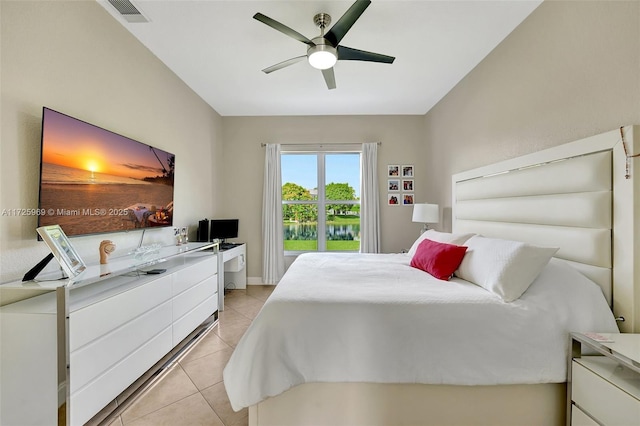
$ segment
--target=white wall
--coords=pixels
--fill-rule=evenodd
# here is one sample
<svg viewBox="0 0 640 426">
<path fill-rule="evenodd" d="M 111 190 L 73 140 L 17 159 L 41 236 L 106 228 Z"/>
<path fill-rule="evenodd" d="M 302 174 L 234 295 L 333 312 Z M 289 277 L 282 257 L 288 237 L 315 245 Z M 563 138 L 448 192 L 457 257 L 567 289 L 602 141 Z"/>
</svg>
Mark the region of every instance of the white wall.
<svg viewBox="0 0 640 426">
<path fill-rule="evenodd" d="M 221 197 L 222 118 L 204 102 L 94 1 L 6 1 L 0 3 L 1 27 L 1 88 L 0 209 L 38 208 L 38 194 L 41 118 L 42 107 L 46 106 L 143 142 L 176 154 L 175 200 L 175 224 L 194 225 L 204 215 L 213 215 L 220 209 L 217 200 Z M 0 216 L 0 282 L 19 278 L 49 252 L 43 243 L 36 241 L 36 216 Z M 140 237 L 140 231 L 126 234 L 111 234 L 76 238 L 72 241 L 85 261 L 97 261 L 99 241 L 112 238 L 119 247 L 114 255 L 125 253 L 137 244 Z M 167 239 L 167 232 L 148 231 L 144 243 Z"/>
<path fill-rule="evenodd" d="M 379 149 L 379 182 L 381 190 L 381 243 L 383 252 L 398 252 L 409 247 L 418 235 L 421 225 L 411 222 L 412 207 L 406 206 L 386 206 L 387 164 L 415 164 L 415 194 L 418 202 L 428 202 L 425 181 L 426 171 L 424 167 L 424 116 L 321 116 L 315 117 L 224 117 L 224 165 L 225 185 L 223 214 L 227 217 L 236 217 L 240 219 L 239 241 L 247 242 L 248 277 L 260 277 L 262 272 L 261 220 L 264 153 L 260 143 L 302 144 L 383 142 Z"/>
</svg>

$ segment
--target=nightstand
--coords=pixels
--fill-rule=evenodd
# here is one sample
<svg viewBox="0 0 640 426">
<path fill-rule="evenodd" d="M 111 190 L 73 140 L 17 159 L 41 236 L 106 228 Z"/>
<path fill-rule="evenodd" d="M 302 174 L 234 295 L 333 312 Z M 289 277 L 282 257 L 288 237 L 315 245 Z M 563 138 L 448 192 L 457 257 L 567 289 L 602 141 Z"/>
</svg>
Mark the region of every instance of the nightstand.
<svg viewBox="0 0 640 426">
<path fill-rule="evenodd" d="M 571 333 L 571 355 L 568 368 L 567 401 L 567 425 L 622 425 L 626 426 L 640 425 L 640 334 L 619 334 L 599 333 L 611 342 L 598 341 L 581 333 Z"/>
</svg>

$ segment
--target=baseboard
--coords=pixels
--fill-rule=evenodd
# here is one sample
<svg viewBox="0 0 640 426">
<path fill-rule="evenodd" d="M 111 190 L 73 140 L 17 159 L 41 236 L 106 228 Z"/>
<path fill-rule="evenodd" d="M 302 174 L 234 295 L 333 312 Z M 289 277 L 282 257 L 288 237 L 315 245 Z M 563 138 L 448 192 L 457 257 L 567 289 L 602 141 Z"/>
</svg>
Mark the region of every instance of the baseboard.
<svg viewBox="0 0 640 426">
<path fill-rule="evenodd" d="M 276 285 L 274 284 L 264 284 L 262 281 L 262 277 L 247 277 L 247 285 Z"/>
</svg>

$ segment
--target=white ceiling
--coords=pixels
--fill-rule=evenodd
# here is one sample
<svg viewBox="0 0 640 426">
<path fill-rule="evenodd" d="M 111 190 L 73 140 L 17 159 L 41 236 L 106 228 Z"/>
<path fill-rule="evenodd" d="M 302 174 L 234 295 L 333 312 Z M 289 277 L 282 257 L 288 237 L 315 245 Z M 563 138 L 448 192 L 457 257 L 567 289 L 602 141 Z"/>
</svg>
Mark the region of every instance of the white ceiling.
<svg viewBox="0 0 640 426">
<path fill-rule="evenodd" d="M 98 0 L 103 7 L 222 116 L 388 114 L 425 114 L 540 4 L 541 0 L 402 1 L 398 0 L 374 0 L 343 39 L 341 45 L 397 57 L 393 64 L 347 61 L 339 61 L 334 68 L 337 86 L 333 91 L 327 89 L 321 73 L 304 61 L 266 75 L 262 69 L 293 57 L 306 54 L 306 45 L 287 36 L 252 18 L 255 13 L 260 12 L 310 38 L 320 35 L 312 17 L 319 12 L 329 13 L 334 24 L 354 1 L 303 1 L 131 0 L 151 22 L 129 23 L 105 0 Z"/>
</svg>

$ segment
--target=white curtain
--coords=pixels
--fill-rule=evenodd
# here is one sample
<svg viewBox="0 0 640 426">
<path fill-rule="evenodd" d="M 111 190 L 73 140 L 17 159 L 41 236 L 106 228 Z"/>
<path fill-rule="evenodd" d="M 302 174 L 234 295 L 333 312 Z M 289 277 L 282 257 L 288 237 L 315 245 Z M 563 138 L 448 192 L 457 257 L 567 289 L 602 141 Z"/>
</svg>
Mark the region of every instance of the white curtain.
<svg viewBox="0 0 640 426">
<path fill-rule="evenodd" d="M 363 253 L 380 253 L 380 233 L 379 196 L 377 170 L 377 143 L 365 143 L 362 147 L 361 204 L 361 228 L 360 232 L 361 236 L 360 251 Z"/>
<path fill-rule="evenodd" d="M 264 284 L 277 284 L 285 272 L 283 235 L 282 202 L 281 163 L 280 153 L 281 149 L 279 144 L 267 144 L 265 157 L 263 203 L 262 231 L 263 247 L 263 257 L 262 280 Z"/>
</svg>

